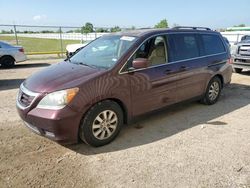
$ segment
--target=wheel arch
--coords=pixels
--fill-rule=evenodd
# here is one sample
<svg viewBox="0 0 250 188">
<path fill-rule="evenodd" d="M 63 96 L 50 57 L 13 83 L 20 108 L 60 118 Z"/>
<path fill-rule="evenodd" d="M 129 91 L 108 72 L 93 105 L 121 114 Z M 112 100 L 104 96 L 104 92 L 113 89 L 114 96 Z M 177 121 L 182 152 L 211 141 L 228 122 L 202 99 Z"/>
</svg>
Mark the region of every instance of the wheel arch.
<svg viewBox="0 0 250 188">
<path fill-rule="evenodd" d="M 83 117 L 84 117 L 87 112 L 94 106 L 99 103 L 105 101 L 112 101 L 118 104 L 120 107 L 122 111 L 124 116 L 123 121 L 124 124 L 128 123 L 129 116 L 128 113 L 128 109 L 124 102 L 121 100 L 117 98 L 106 98 L 99 100 L 94 103 L 88 107 L 88 109 L 84 112 Z"/>
<path fill-rule="evenodd" d="M 222 75 L 218 73 L 219 74 L 216 74 L 211 77 L 209 77 L 211 78 L 207 80 L 204 90 L 204 95 L 206 91 L 209 83 L 213 78 L 218 77 L 220 79 L 221 83 L 221 86 L 223 89 L 224 85 L 224 79 Z"/>
<path fill-rule="evenodd" d="M 217 74 L 215 75 L 210 79 L 214 79 L 212 78 L 217 77 L 220 79 L 221 83 L 221 86 L 223 89 L 224 85 L 224 79 L 222 75 L 221 74 Z"/>
<path fill-rule="evenodd" d="M 15 62 L 16 61 L 14 57 L 11 55 L 4 55 L 0 57 L 0 63 L 2 59 L 6 57 L 12 58 Z"/>
<path fill-rule="evenodd" d="M 123 119 L 124 123 L 123 121 L 124 124 L 128 123 L 128 110 L 125 104 L 124 105 L 124 101 L 123 103 L 120 99 L 114 98 L 109 98 L 99 101 L 100 102 L 108 100 L 116 102 L 121 108 L 123 112 L 124 117 Z"/>
</svg>

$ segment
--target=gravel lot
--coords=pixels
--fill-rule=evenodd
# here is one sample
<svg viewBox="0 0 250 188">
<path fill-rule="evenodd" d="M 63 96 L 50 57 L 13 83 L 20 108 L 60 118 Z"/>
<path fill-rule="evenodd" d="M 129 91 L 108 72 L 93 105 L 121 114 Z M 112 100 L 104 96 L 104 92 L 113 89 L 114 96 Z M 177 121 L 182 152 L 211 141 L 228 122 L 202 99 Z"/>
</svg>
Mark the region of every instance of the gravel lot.
<svg viewBox="0 0 250 188">
<path fill-rule="evenodd" d="M 15 99 L 20 83 L 31 74 L 59 60 L 35 60 L 19 64 L 13 69 L 0 69 L 0 187 L 214 187 L 250 187 L 250 71 L 239 74 L 233 74 L 231 85 L 225 88 L 218 103 L 211 106 L 205 106 L 195 102 L 178 106 L 147 117 L 131 125 L 125 126 L 116 140 L 107 146 L 96 148 L 92 148 L 82 143 L 65 147 L 37 135 L 26 128 L 18 116 L 15 107 Z"/>
</svg>

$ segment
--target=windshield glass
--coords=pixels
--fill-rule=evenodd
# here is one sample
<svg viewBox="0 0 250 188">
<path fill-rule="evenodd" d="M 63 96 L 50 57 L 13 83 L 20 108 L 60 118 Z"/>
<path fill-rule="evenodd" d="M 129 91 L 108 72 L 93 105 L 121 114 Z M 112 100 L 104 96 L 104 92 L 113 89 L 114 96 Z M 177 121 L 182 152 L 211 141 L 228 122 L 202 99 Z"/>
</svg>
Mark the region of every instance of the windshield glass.
<svg viewBox="0 0 250 188">
<path fill-rule="evenodd" d="M 242 37 L 241 40 L 241 41 L 250 40 L 250 35 L 246 35 Z"/>
<path fill-rule="evenodd" d="M 137 38 L 136 37 L 117 35 L 113 35 L 111 36 L 104 36 L 97 39 L 86 46 L 73 56 L 69 59 L 72 63 L 81 64 L 82 64 L 95 67 L 108 69 L 115 65 L 119 59 L 135 42 Z"/>
</svg>

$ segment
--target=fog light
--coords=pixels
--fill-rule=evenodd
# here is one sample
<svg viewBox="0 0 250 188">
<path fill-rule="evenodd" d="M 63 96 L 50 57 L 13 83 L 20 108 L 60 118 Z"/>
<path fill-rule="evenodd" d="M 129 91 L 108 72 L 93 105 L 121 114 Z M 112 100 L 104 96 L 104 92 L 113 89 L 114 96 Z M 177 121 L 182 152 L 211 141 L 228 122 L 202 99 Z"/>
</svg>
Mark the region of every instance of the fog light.
<svg viewBox="0 0 250 188">
<path fill-rule="evenodd" d="M 50 137 L 55 137 L 55 134 L 51 132 L 47 131 L 43 131 L 45 132 L 45 136 Z"/>
</svg>

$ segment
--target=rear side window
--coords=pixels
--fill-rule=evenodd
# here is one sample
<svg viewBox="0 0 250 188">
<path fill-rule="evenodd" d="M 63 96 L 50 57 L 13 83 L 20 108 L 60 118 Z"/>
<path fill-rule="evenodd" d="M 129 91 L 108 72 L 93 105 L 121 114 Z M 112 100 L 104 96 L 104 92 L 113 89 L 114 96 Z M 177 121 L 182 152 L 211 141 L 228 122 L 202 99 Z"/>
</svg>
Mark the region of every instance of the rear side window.
<svg viewBox="0 0 250 188">
<path fill-rule="evenodd" d="M 198 57 L 199 55 L 199 50 L 198 45 L 195 34 L 170 34 L 168 38 L 168 40 L 170 48 L 170 61 L 176 61 L 188 59 Z"/>
<path fill-rule="evenodd" d="M 203 40 L 204 51 L 205 55 L 210 55 L 214 54 L 221 53 L 225 52 L 225 48 L 221 39 L 218 35 L 205 34 L 201 34 L 202 42 Z"/>
</svg>

